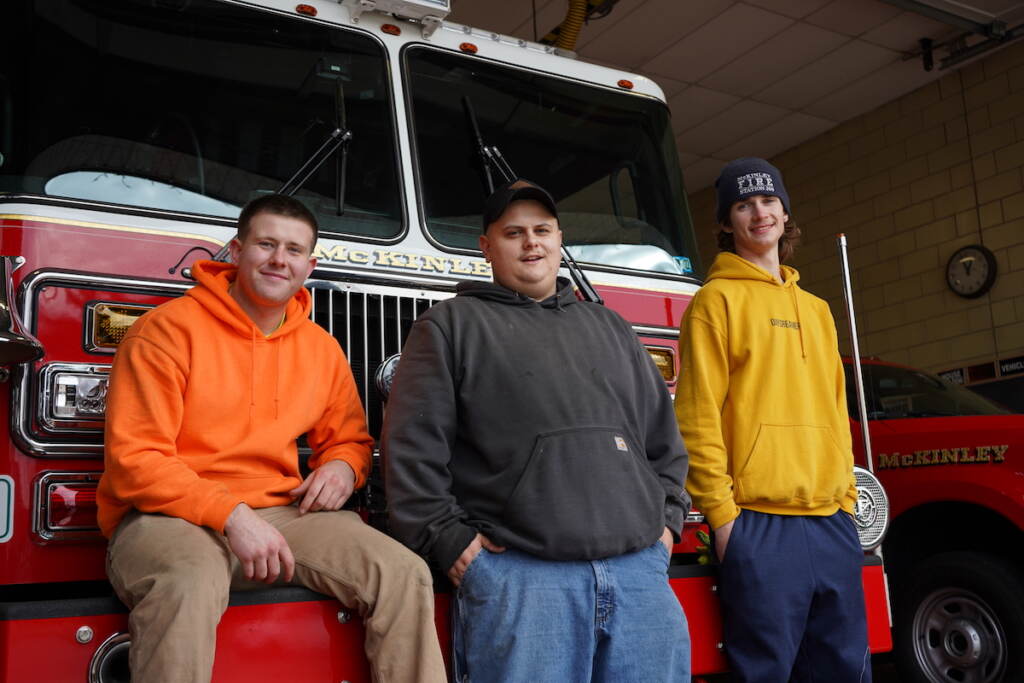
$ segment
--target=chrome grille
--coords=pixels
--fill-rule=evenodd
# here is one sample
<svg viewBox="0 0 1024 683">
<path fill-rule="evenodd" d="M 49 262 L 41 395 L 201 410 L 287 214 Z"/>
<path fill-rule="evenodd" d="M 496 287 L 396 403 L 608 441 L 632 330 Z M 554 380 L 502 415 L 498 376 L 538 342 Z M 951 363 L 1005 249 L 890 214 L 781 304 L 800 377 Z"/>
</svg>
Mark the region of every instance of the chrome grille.
<svg viewBox="0 0 1024 683">
<path fill-rule="evenodd" d="M 373 378 L 377 368 L 384 360 L 400 351 L 414 320 L 432 305 L 450 296 L 440 292 L 414 291 L 367 285 L 328 282 L 312 282 L 307 284 L 313 297 L 311 318 L 338 340 L 348 358 L 366 414 L 369 431 L 375 439 L 379 437 L 382 424 L 382 404 L 373 383 Z"/>
</svg>

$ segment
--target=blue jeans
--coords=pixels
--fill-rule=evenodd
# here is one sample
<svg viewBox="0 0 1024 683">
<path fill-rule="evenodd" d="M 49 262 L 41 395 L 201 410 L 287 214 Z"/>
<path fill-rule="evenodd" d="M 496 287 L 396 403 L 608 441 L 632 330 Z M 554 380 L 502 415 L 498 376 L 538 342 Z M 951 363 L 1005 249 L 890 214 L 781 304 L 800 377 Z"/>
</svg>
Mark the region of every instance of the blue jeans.
<svg viewBox="0 0 1024 683">
<path fill-rule="evenodd" d="M 667 580 L 668 551 L 660 541 L 641 551 L 595 561 L 548 561 L 511 549 L 499 554 L 482 550 L 469 566 L 458 589 L 453 611 L 454 679 L 459 683 L 534 682 L 664 683 L 690 680 L 690 642 L 685 615 Z"/>
</svg>

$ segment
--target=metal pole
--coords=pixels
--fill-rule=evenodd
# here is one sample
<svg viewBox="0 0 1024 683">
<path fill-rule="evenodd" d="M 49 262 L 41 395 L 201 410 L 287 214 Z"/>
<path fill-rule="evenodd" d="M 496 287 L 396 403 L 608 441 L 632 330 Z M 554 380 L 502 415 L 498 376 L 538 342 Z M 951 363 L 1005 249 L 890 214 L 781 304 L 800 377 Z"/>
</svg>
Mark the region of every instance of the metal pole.
<svg viewBox="0 0 1024 683">
<path fill-rule="evenodd" d="M 863 379 L 857 328 L 853 302 L 852 288 L 847 249 L 847 240 L 845 234 L 841 233 L 837 237 L 837 244 L 839 248 L 843 282 L 843 292 L 847 310 L 847 315 L 850 331 L 853 356 L 854 376 L 861 429 L 868 471 L 874 473 L 874 469 Z"/>
</svg>

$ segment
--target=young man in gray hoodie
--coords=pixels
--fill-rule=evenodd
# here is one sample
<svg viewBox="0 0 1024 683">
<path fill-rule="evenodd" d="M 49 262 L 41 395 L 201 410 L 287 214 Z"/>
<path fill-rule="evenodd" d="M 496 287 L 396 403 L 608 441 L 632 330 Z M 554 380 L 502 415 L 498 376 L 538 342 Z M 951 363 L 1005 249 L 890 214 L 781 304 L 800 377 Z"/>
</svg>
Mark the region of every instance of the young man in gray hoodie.
<svg viewBox="0 0 1024 683">
<path fill-rule="evenodd" d="M 523 180 L 499 187 L 485 203 L 480 247 L 493 268 L 494 283 L 463 282 L 454 298 L 436 305 L 417 320 L 406 343 L 389 402 L 382 442 L 393 532 L 402 542 L 435 562 L 456 586 L 454 632 L 456 680 L 489 681 L 689 681 L 689 639 L 685 616 L 666 579 L 672 543 L 679 535 L 690 502 L 683 488 L 688 462 L 665 383 L 627 321 L 603 306 L 578 300 L 568 280 L 558 278 L 561 238 L 555 202 L 545 190 Z"/>
</svg>

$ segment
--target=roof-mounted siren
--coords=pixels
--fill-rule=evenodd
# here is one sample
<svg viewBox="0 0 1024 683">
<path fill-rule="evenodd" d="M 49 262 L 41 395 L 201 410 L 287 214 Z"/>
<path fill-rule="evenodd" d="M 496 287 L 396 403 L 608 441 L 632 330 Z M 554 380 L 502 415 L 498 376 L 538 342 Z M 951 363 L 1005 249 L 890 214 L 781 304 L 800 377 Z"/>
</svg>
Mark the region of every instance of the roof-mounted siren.
<svg viewBox="0 0 1024 683">
<path fill-rule="evenodd" d="M 422 35 L 426 39 L 432 35 L 451 11 L 451 0 L 338 0 L 341 4 L 348 7 L 353 21 L 358 23 L 359 19 L 363 13 L 368 12 L 390 13 L 397 17 L 418 21 L 422 27 Z"/>
</svg>

